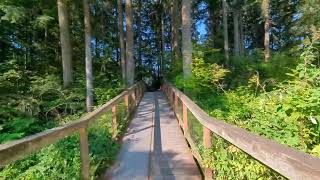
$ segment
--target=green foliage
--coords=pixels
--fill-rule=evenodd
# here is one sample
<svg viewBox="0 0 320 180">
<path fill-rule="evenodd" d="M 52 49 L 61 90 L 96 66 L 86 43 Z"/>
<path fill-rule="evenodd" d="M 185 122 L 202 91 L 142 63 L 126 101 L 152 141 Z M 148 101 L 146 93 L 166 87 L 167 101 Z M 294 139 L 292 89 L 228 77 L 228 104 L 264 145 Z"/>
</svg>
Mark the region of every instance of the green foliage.
<svg viewBox="0 0 320 180">
<path fill-rule="evenodd" d="M 48 76 L 44 77 L 34 77 L 31 83 L 30 91 L 33 95 L 32 97 L 37 100 L 38 104 L 33 104 L 28 100 L 24 100 L 22 106 L 22 100 L 18 100 L 22 109 L 18 106 L 17 110 L 21 113 L 19 118 L 12 117 L 15 112 L 13 112 L 0 127 L 0 142 L 2 143 L 27 136 L 43 130 L 50 127 L 57 126 L 57 123 L 52 123 L 54 119 L 60 119 L 63 123 L 79 119 L 84 110 L 84 106 L 85 98 L 81 95 L 77 94 L 78 90 L 85 91 L 82 89 L 73 88 L 72 90 L 65 90 L 54 87 L 59 87 L 59 80 L 53 76 Z M 79 136 L 77 135 L 64 139 L 57 143 L 49 146 L 30 156 L 7 166 L 0 171 L 0 179 L 80 179 L 80 163 L 79 140 Z M 112 164 L 120 146 L 111 137 L 111 112 L 97 120 L 89 129 L 90 171 L 92 177 L 100 175 L 108 167 Z M 112 98 L 122 90 L 115 85 L 113 89 L 106 86 L 103 88 L 99 86 L 94 90 L 102 94 L 95 97 L 98 103 L 104 103 Z M 39 107 L 39 112 L 27 108 L 32 108 Z M 8 115 L 8 109 L 2 113 Z M 119 122 L 125 117 L 118 117 Z M 122 134 L 123 128 L 118 131 Z M 43 124 L 44 119 L 47 123 Z M 40 119 L 35 119 L 37 117 Z"/>
<path fill-rule="evenodd" d="M 25 9 L 22 7 L 13 6 L 9 5 L 4 5 L 0 4 L 0 10 L 4 12 L 4 14 L 0 19 L 0 20 L 9 21 L 11 23 L 17 23 L 22 20 L 25 16 Z"/>
<path fill-rule="evenodd" d="M 215 63 L 213 64 L 209 64 L 204 62 L 203 58 L 201 58 L 197 57 L 193 59 L 192 64 L 192 72 L 195 77 L 200 82 L 198 82 L 204 86 L 218 86 L 220 81 L 224 78 L 229 71 L 225 69 L 224 69 L 219 65 Z"/>
<path fill-rule="evenodd" d="M 216 61 L 205 58 L 206 56 L 196 56 L 202 52 L 194 55 L 192 70 L 194 76 L 189 79 L 184 80 L 182 76 L 177 76 L 174 81 L 177 87 L 182 89 L 210 115 L 217 118 L 238 126 L 259 135 L 313 155 L 320 158 L 320 131 L 320 81 L 319 54 L 320 50 L 319 32 L 315 30 L 312 40 L 306 41 L 301 54 L 300 58 L 290 56 L 283 54 L 274 55 L 270 62 L 265 63 L 254 56 L 242 58 L 233 58 L 232 62 L 233 66 L 228 70 L 216 65 Z M 216 170 L 216 179 L 264 179 L 268 178 L 283 179 L 280 175 L 274 172 L 234 146 L 219 137 L 215 136 L 213 140 L 213 144 L 212 149 L 204 149 L 201 142 L 197 142 L 196 136 L 194 140 L 199 146 L 198 148 L 204 160 L 203 165 Z M 193 122 L 191 129 L 193 135 L 201 132 L 201 128 L 198 130 Z M 217 88 L 217 82 L 224 87 L 225 88 Z M 204 49 L 205 53 L 210 51 Z"/>
<path fill-rule="evenodd" d="M 61 78 L 53 72 L 41 75 L 36 72 L 29 72 L 29 76 L 26 76 L 23 71 L 18 71 L 19 67 L 15 62 L 4 64 L 0 69 L 4 73 L 0 76 L 1 80 L 0 111 L 0 143 L 3 143 L 37 133 L 49 128 L 55 127 L 71 121 L 77 120 L 85 113 L 85 80 L 83 71 L 75 71 L 76 79 L 72 86 L 67 89 L 63 89 L 61 85 Z M 0 171 L 0 179 L 80 179 L 80 164 L 79 137 L 76 135 L 71 137 L 64 139 L 57 143 L 49 146 L 30 156 L 7 166 Z M 103 173 L 105 169 L 111 165 L 115 158 L 120 145 L 111 138 L 111 113 L 96 121 L 89 129 L 90 171 L 91 177 L 95 177 Z M 96 105 L 101 105 L 117 95 L 123 90 L 122 84 L 118 83 L 118 76 L 112 71 L 104 71 L 93 77 L 95 81 L 94 96 Z M 119 131 L 120 135 L 124 129 L 122 128 Z M 111 64 L 105 63 L 107 68 Z M 125 117 L 118 117 L 119 121 Z"/>
</svg>

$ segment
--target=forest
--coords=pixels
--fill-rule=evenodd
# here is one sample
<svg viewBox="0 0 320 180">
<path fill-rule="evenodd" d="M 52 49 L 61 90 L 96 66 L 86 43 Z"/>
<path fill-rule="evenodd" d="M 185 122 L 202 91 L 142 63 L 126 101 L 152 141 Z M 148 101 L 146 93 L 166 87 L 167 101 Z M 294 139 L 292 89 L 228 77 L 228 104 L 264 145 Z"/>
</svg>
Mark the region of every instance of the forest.
<svg viewBox="0 0 320 180">
<path fill-rule="evenodd" d="M 168 81 L 181 90 L 211 116 L 316 157 L 320 159 L 320 0 L 314 0 L 81 0 L 0 0 L 0 144 L 5 143 L 31 135 L 77 120 L 86 113 L 105 103 L 135 83 L 141 81 L 146 82 L 150 90 L 158 89 L 162 81 Z M 0 168 L 0 179 L 80 179 L 79 135 L 74 135 L 14 163 Z M 217 136 L 211 151 L 200 150 L 205 160 L 205 166 L 216 169 L 215 179 L 285 179 L 283 177 Z M 90 156 L 90 176 L 95 179 L 114 162 L 120 147 L 120 143 L 112 138 L 111 125 L 106 122 L 105 126 L 96 125 L 89 130 Z M 107 121 L 107 115 L 101 121 Z"/>
</svg>

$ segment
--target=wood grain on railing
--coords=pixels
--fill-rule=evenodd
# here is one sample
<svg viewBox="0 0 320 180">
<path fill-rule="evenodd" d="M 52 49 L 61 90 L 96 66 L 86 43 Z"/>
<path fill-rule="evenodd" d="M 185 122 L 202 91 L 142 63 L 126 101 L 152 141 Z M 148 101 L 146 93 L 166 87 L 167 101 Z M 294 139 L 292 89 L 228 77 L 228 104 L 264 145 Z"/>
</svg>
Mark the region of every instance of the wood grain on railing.
<svg viewBox="0 0 320 180">
<path fill-rule="evenodd" d="M 181 101 L 202 125 L 207 129 L 236 146 L 257 160 L 286 177 L 290 179 L 320 179 L 320 159 L 305 153 L 260 136 L 254 134 L 236 126 L 228 124 L 223 121 L 211 117 L 206 113 L 189 98 L 176 88 L 166 82 L 163 88 L 169 98 L 172 97 L 171 91 L 177 96 L 178 96 Z"/>
<path fill-rule="evenodd" d="M 89 165 L 90 167 L 89 158 L 89 150 L 88 139 L 88 135 L 87 128 L 81 128 L 79 129 L 80 137 L 80 147 L 81 165 L 82 179 L 85 180 L 89 180 L 90 176 L 89 175 Z"/>
<path fill-rule="evenodd" d="M 115 139 L 117 135 L 117 107 L 118 106 L 114 105 L 112 107 L 112 138 Z"/>
<path fill-rule="evenodd" d="M 138 97 L 142 97 L 145 89 L 144 84 L 140 82 L 134 85 L 128 89 L 95 110 L 87 114 L 81 118 L 77 121 L 71 122 L 63 126 L 58 127 L 51 129 L 17 140 L 3 144 L 0 144 L 0 167 L 4 166 L 11 163 L 23 158 L 28 155 L 35 152 L 48 145 L 56 143 L 58 141 L 75 133 L 78 132 L 80 133 L 80 147 L 82 166 L 82 179 L 89 179 L 89 163 L 88 140 L 87 129 L 90 123 L 92 123 L 99 117 L 112 108 L 112 112 L 113 132 L 115 135 L 117 126 L 116 121 L 116 107 L 124 98 L 127 113 L 130 114 L 129 109 L 129 95 L 136 93 L 138 94 Z M 135 104 L 142 99 L 135 99 L 133 105 L 137 105 Z"/>
<path fill-rule="evenodd" d="M 186 135 L 188 131 L 188 111 L 187 106 L 183 103 L 182 102 L 183 106 L 183 126 L 184 134 Z"/>
</svg>

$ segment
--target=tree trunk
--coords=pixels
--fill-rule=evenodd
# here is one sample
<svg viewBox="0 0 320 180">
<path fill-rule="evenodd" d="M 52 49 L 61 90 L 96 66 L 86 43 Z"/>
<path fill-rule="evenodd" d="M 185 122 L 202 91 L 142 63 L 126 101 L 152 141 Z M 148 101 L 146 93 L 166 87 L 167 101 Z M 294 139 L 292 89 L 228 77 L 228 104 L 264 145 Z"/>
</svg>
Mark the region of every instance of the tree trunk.
<svg viewBox="0 0 320 180">
<path fill-rule="evenodd" d="M 269 14 L 270 8 L 270 0 L 263 0 L 262 5 L 262 10 L 265 22 L 264 25 L 264 46 L 265 62 L 268 62 L 271 56 L 270 51 L 270 18 L 270 12 Z"/>
<path fill-rule="evenodd" d="M 223 18 L 224 40 L 224 48 L 226 63 L 226 65 L 229 65 L 230 64 L 229 59 L 229 48 L 228 31 L 228 12 L 227 8 L 228 8 L 226 0 L 222 0 L 223 12 Z"/>
<path fill-rule="evenodd" d="M 234 54 L 235 56 L 239 56 L 240 54 L 240 39 L 239 22 L 239 12 L 236 8 L 238 7 L 234 7 L 233 13 L 233 17 L 234 33 Z M 234 6 L 236 6 L 237 0 L 232 1 L 234 2 Z"/>
<path fill-rule="evenodd" d="M 243 18 L 240 16 L 242 15 L 239 15 L 240 19 L 239 20 L 240 36 L 240 56 L 244 56 L 245 54 L 245 41 L 244 43 L 245 39 L 244 40 L 245 35 L 244 33 Z"/>
<path fill-rule="evenodd" d="M 172 10 L 171 14 L 172 24 L 172 45 L 173 57 L 173 61 L 177 61 L 180 57 L 179 50 L 179 17 L 182 17 L 180 16 L 179 15 L 179 4 L 178 0 L 174 0 L 173 2 L 172 0 Z"/>
<path fill-rule="evenodd" d="M 191 70 L 192 54 L 192 50 L 191 31 L 191 0 L 182 0 L 182 44 L 183 64 L 183 71 L 184 77 L 185 79 L 189 77 L 191 74 Z"/>
<path fill-rule="evenodd" d="M 134 76 L 135 76 L 134 72 L 135 68 L 134 55 L 134 40 L 133 23 L 133 19 L 132 4 L 131 0 L 126 0 L 126 23 L 126 31 L 127 29 L 126 36 L 127 41 L 126 48 L 126 67 L 127 75 L 126 77 L 127 81 L 127 85 L 130 86 L 134 84 Z"/>
<path fill-rule="evenodd" d="M 86 103 L 87 111 L 90 112 L 93 110 L 93 84 L 92 65 L 91 45 L 91 33 L 90 14 L 90 10 L 88 2 L 88 0 L 83 0 L 84 21 L 85 29 L 85 53 L 86 73 L 86 90 L 87 88 Z"/>
<path fill-rule="evenodd" d="M 61 51 L 62 56 L 63 74 L 63 80 L 64 86 L 65 88 L 69 86 L 73 82 L 72 69 L 72 50 L 70 37 L 69 22 L 69 17 L 67 8 L 65 2 L 66 4 L 65 0 L 57 0 L 58 12 L 59 25 L 60 31 Z"/>
<path fill-rule="evenodd" d="M 141 1 L 143 0 L 139 0 L 138 2 L 137 15 L 138 16 L 137 23 L 137 37 L 138 35 L 137 40 L 137 57 L 136 59 L 138 60 L 137 65 L 138 63 L 138 68 L 142 68 L 142 38 L 141 29 L 142 19 L 141 15 L 142 7 L 142 3 Z M 139 77 L 140 80 L 143 77 Z"/>
<path fill-rule="evenodd" d="M 165 54 L 165 29 L 164 18 L 165 8 L 163 3 L 162 5 L 161 20 L 161 42 L 162 44 L 161 48 L 162 46 L 161 51 L 161 56 L 160 69 L 160 73 L 162 77 L 163 75 L 164 64 Z"/>
<path fill-rule="evenodd" d="M 119 36 L 120 54 L 120 58 L 122 73 L 122 79 L 125 84 L 126 82 L 126 68 L 125 51 L 124 37 L 123 22 L 123 15 L 122 0 L 117 0 L 118 19 L 118 24 Z"/>
</svg>

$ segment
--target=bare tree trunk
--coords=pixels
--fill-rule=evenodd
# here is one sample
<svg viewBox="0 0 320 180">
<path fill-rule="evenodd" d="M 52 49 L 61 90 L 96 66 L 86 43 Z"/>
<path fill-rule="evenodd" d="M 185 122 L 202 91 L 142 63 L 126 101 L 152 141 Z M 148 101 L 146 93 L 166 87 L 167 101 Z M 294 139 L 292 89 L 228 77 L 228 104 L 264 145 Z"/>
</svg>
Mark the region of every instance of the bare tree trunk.
<svg viewBox="0 0 320 180">
<path fill-rule="evenodd" d="M 86 92 L 87 90 L 86 97 L 86 103 L 87 111 L 90 112 L 93 110 L 93 84 L 92 65 L 91 45 L 91 33 L 90 14 L 90 10 L 88 2 L 88 0 L 83 0 L 84 15 L 85 35 L 85 53 L 86 73 Z"/>
<path fill-rule="evenodd" d="M 192 50 L 191 31 L 191 0 L 182 0 L 182 44 L 183 64 L 183 70 L 184 78 L 188 78 L 191 74 L 191 70 L 192 54 Z"/>
<path fill-rule="evenodd" d="M 245 46 L 244 37 L 245 35 L 244 32 L 243 19 L 240 14 L 239 18 L 240 17 L 239 21 L 240 35 L 240 55 L 243 56 L 245 55 Z"/>
<path fill-rule="evenodd" d="M 142 33 L 141 29 L 142 19 L 141 15 L 142 7 L 142 0 L 138 0 L 137 11 L 138 20 L 137 21 L 137 37 L 138 35 L 137 40 L 137 56 L 136 60 L 138 60 L 138 62 L 137 62 L 139 69 L 142 65 L 142 38 L 141 31 Z M 139 77 L 139 79 L 142 79 L 142 77 Z"/>
<path fill-rule="evenodd" d="M 122 0 L 117 0 L 118 19 L 118 21 L 119 36 L 120 54 L 120 59 L 121 57 L 120 63 L 121 61 L 122 76 L 123 82 L 126 83 L 126 68 L 125 51 L 124 37 L 123 22 L 123 15 Z"/>
<path fill-rule="evenodd" d="M 72 69 L 72 50 L 70 37 L 69 22 L 69 17 L 67 8 L 64 0 L 57 0 L 58 11 L 58 15 L 60 32 L 61 52 L 62 56 L 63 72 L 63 77 L 64 87 L 68 87 L 73 82 Z"/>
<path fill-rule="evenodd" d="M 270 0 L 263 0 L 262 5 L 262 10 L 265 22 L 264 25 L 264 32 L 265 30 L 264 37 L 264 46 L 265 62 L 268 62 L 271 56 L 270 51 L 270 18 L 270 12 L 269 14 L 270 8 Z"/>
<path fill-rule="evenodd" d="M 173 60 L 177 61 L 180 57 L 179 50 L 179 17 L 179 4 L 178 0 L 173 0 L 172 3 L 172 10 L 171 14 L 172 24 L 172 46 L 173 56 Z"/>
<path fill-rule="evenodd" d="M 234 33 L 234 54 L 235 56 L 239 56 L 240 54 L 240 39 L 239 22 L 239 12 L 236 8 L 238 7 L 234 7 L 233 13 L 233 17 Z M 237 2 L 237 0 L 232 1 L 234 2 L 234 6 L 236 6 Z"/>
<path fill-rule="evenodd" d="M 127 38 L 126 36 L 127 41 L 126 50 L 126 67 L 127 75 L 126 77 L 127 81 L 127 85 L 130 86 L 134 84 L 134 76 L 135 76 L 134 72 L 135 68 L 134 55 L 134 40 L 133 23 L 133 19 L 132 4 L 131 0 L 126 0 L 126 27 L 127 33 L 126 31 Z"/>
<path fill-rule="evenodd" d="M 163 71 L 164 67 L 163 68 L 165 56 L 165 27 L 164 20 L 165 6 L 166 5 L 162 4 L 161 7 L 162 8 L 161 11 L 161 55 L 160 70 L 160 74 L 163 75 Z M 164 3 L 163 1 L 162 1 L 163 4 Z"/>
<path fill-rule="evenodd" d="M 226 65 L 229 65 L 230 64 L 229 59 L 229 48 L 228 31 L 228 8 L 227 10 L 228 6 L 226 0 L 222 0 L 223 12 L 223 19 L 224 35 L 224 48 L 226 63 Z"/>
</svg>

